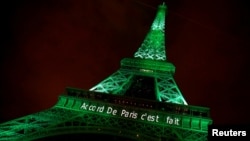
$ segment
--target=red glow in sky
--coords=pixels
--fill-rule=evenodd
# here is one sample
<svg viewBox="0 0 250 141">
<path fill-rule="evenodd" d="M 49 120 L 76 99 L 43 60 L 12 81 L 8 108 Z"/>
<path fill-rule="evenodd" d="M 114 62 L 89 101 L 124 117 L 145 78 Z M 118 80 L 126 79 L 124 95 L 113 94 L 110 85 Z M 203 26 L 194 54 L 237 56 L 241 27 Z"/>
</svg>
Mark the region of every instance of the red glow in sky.
<svg viewBox="0 0 250 141">
<path fill-rule="evenodd" d="M 1 77 L 0 116 L 1 122 L 50 108 L 57 102 L 57 98 L 64 90 L 68 86 L 85 89 L 90 88 L 117 70 L 121 59 L 127 57 L 132 57 L 147 33 L 155 15 L 156 9 L 162 1 L 139 0 L 141 2 L 113 0 L 108 2 L 104 1 L 80 1 L 74 0 L 56 1 L 26 1 L 1 4 L 4 26 L 1 27 L 3 39 L 1 47 Z M 215 123 L 249 123 L 248 99 L 249 95 L 249 42 L 250 20 L 248 7 L 243 3 L 224 0 L 220 1 L 213 0 L 208 2 L 200 1 L 177 1 L 166 2 L 169 9 L 166 23 L 167 27 L 166 32 L 167 40 L 166 44 L 168 60 L 176 66 L 175 80 L 187 101 L 190 105 L 211 107 L 211 115 Z"/>
</svg>

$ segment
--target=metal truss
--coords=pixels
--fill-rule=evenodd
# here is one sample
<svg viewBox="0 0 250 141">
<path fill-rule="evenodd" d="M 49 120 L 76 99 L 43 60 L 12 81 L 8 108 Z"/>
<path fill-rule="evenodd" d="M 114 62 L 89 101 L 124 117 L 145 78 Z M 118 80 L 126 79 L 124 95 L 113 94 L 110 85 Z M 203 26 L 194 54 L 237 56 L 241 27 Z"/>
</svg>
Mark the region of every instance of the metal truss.
<svg viewBox="0 0 250 141">
<path fill-rule="evenodd" d="M 134 81 L 133 77 L 136 75 L 149 76 L 155 78 L 155 90 L 156 100 L 162 102 L 174 103 L 179 104 L 183 104 L 187 105 L 187 103 L 182 95 L 175 82 L 173 78 L 173 74 L 175 70 L 174 66 L 170 63 L 166 62 L 165 41 L 164 28 L 165 30 L 165 17 L 166 7 L 163 3 L 163 5 L 159 6 L 157 14 L 155 19 L 153 22 L 150 30 L 142 44 L 134 55 L 134 59 L 125 58 L 121 61 L 121 65 L 122 69 L 120 69 L 116 72 L 95 86 L 90 89 L 90 91 L 102 92 L 103 93 L 124 95 L 124 94 L 130 86 L 133 81 Z"/>
<path fill-rule="evenodd" d="M 33 139 L 38 137 L 45 136 L 48 132 L 48 130 L 50 130 L 55 126 L 56 126 L 60 123 L 64 122 L 77 115 L 74 111 L 71 111 L 59 108 L 54 107 L 47 110 L 33 114 L 29 115 L 13 120 L 0 124 L 0 140 L 6 141 L 9 140 L 33 140 Z M 37 136 L 32 134 L 41 134 Z M 41 133 L 39 132 L 43 132 L 43 134 Z"/>
<path fill-rule="evenodd" d="M 156 78 L 155 79 L 155 84 L 157 97 L 158 99 L 156 100 L 163 102 L 171 103 L 182 104 L 187 105 L 187 103 L 184 98 L 179 89 L 172 75 L 170 74 L 166 74 L 168 75 L 163 75 Z"/>
<path fill-rule="evenodd" d="M 116 72 L 110 76 L 106 78 L 106 79 L 90 89 L 90 91 L 94 91 L 99 92 L 110 94 L 117 94 L 124 95 L 124 94 L 129 87 L 133 80 L 132 78 L 136 75 L 150 76 L 154 78 L 155 78 L 155 94 L 157 98 L 156 100 L 160 102 L 174 103 L 187 105 L 187 103 L 184 98 L 177 85 L 171 73 L 166 72 L 164 75 L 159 73 L 141 72 L 142 71 L 130 70 L 121 69 Z"/>
<path fill-rule="evenodd" d="M 0 124 L 0 141 L 12 141 L 33 140 L 45 137 L 67 134 L 80 133 L 106 134 L 125 137 L 135 140 L 142 141 L 163 141 L 167 140 L 188 141 L 206 141 L 208 126 L 212 121 L 209 116 L 209 110 L 206 108 L 192 106 L 188 106 L 176 83 L 175 82 L 173 76 L 175 69 L 174 65 L 167 61 L 165 49 L 165 36 L 164 32 L 165 24 L 165 13 L 167 8 L 164 4 L 159 6 L 157 14 L 149 32 L 138 51 L 134 55 L 134 59 L 126 58 L 121 61 L 121 68 L 113 74 L 86 92 L 78 89 L 68 89 L 66 96 L 60 96 L 57 104 L 53 107 L 44 111 L 32 114 Z M 124 96 L 126 92 L 131 86 L 135 80 L 136 76 L 140 76 L 140 79 L 146 77 L 151 77 L 150 80 L 154 81 L 154 93 L 148 93 L 156 96 L 155 99 L 146 100 L 141 98 L 128 97 Z M 121 115 L 124 108 L 132 111 L 137 109 L 140 116 L 137 120 L 131 118 L 127 118 Z M 114 108 L 121 113 L 117 116 L 113 116 L 104 112 L 100 112 L 104 106 Z M 151 114 L 146 119 L 144 113 Z M 161 116 L 161 122 L 155 119 Z M 173 126 L 173 118 L 177 123 Z M 167 121 L 173 116 L 172 122 Z M 88 109 L 86 105 L 91 105 Z"/>
<path fill-rule="evenodd" d="M 135 58 L 147 59 L 156 60 L 166 60 L 165 45 L 165 38 L 164 33 L 161 32 L 163 31 L 150 31 L 146 37 L 138 50 L 134 55 Z"/>
<path fill-rule="evenodd" d="M 78 103 L 82 100 L 80 99 L 73 98 L 65 96 L 59 100 L 59 102 L 53 107 L 47 110 L 36 113 L 29 115 L 0 124 L 0 141 L 19 141 L 26 140 L 24 141 L 34 140 L 46 137 L 67 134 L 83 133 L 106 134 L 125 137 L 133 140 L 144 141 L 156 141 L 168 139 L 187 141 L 203 141 L 207 140 L 207 135 L 206 130 L 196 129 L 192 129 L 191 126 L 187 128 L 183 127 L 178 127 L 170 126 L 166 124 L 158 124 L 130 119 L 128 118 L 123 118 L 119 116 L 111 116 L 96 112 L 82 111 L 76 103 Z M 73 100 L 75 104 L 70 104 L 68 103 Z M 115 106 L 122 108 L 121 104 Z"/>
<path fill-rule="evenodd" d="M 119 70 L 113 74 L 95 86 L 90 89 L 90 91 L 94 91 L 99 92 L 113 94 L 124 94 L 124 93 L 130 85 L 131 84 L 131 80 L 133 75 L 130 72 Z"/>
<path fill-rule="evenodd" d="M 165 28 L 165 20 L 166 6 L 164 5 L 160 5 L 157 12 L 156 16 L 151 26 L 150 30 L 142 43 L 138 50 L 134 55 L 135 58 L 147 59 L 154 60 L 161 60 L 163 61 L 167 59 L 166 57 L 165 46 L 165 36 L 164 32 Z"/>
</svg>

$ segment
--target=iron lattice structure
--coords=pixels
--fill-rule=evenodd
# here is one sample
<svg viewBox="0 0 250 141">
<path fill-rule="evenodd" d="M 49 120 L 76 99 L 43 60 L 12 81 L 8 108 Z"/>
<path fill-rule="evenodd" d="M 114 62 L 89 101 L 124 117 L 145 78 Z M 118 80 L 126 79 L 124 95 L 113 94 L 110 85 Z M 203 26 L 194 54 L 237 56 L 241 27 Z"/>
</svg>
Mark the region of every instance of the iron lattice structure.
<svg viewBox="0 0 250 141">
<path fill-rule="evenodd" d="M 208 126 L 211 122 L 209 118 L 209 108 L 190 106 L 177 104 L 161 103 L 154 101 L 114 95 L 107 95 L 103 93 L 92 92 L 74 88 L 67 88 L 66 93 L 60 96 L 57 104 L 53 107 L 47 110 L 36 113 L 1 124 L 0 130 L 1 136 L 0 140 L 33 140 L 49 136 L 62 135 L 60 134 L 83 133 L 108 134 L 116 136 L 124 136 L 133 140 L 152 141 L 157 141 L 166 139 L 192 141 L 195 140 L 200 141 L 204 141 L 206 138 Z M 178 117 L 178 122 L 167 123 L 169 119 L 174 119 Z M 129 115 L 125 112 L 134 113 Z M 117 111 L 116 115 L 114 111 Z"/>
<path fill-rule="evenodd" d="M 134 57 L 143 59 L 160 60 L 164 61 L 166 60 L 165 45 L 165 34 L 164 36 L 165 28 L 165 24 L 166 6 L 164 5 L 160 5 L 158 9 L 158 11 L 154 20 L 151 26 L 151 28 L 137 52 L 134 55 Z"/>
<path fill-rule="evenodd" d="M 188 105 L 180 91 L 174 80 L 173 75 L 175 71 L 175 66 L 171 63 L 166 61 L 165 44 L 165 33 L 164 35 L 165 27 L 165 21 L 166 5 L 159 5 L 158 11 L 149 31 L 143 42 L 136 53 L 134 54 L 134 58 L 126 58 L 121 61 L 121 68 L 116 72 L 95 86 L 90 89 L 90 91 L 95 91 L 99 92 L 115 94 L 124 95 L 128 88 L 130 88 L 131 81 L 135 75 L 149 76 L 154 78 L 156 100 L 163 102 L 182 104 Z"/>
<path fill-rule="evenodd" d="M 36 113 L 32 114 L 0 124 L 0 140 L 34 140 L 50 136 L 69 134 L 82 133 L 107 134 L 117 136 L 127 137 L 133 140 L 152 141 L 168 140 L 199 141 L 207 140 L 208 125 L 212 123 L 209 113 L 209 108 L 188 105 L 177 86 L 174 80 L 173 75 L 175 71 L 174 65 L 166 60 L 165 47 L 165 39 L 164 32 L 166 5 L 164 4 L 159 6 L 157 14 L 149 32 L 138 51 L 134 54 L 134 58 L 126 58 L 121 61 L 121 68 L 113 74 L 89 90 L 85 90 L 73 88 L 66 88 L 66 90 L 59 98 L 57 104 L 49 109 Z"/>
</svg>

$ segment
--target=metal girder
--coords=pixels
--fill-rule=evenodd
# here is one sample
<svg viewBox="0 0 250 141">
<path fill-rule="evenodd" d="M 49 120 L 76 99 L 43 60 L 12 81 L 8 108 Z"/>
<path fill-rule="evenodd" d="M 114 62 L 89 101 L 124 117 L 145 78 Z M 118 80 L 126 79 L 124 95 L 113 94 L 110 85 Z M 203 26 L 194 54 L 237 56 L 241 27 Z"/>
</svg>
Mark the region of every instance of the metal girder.
<svg viewBox="0 0 250 141">
<path fill-rule="evenodd" d="M 130 81 L 133 75 L 129 72 L 124 71 L 120 70 L 119 70 L 95 86 L 90 89 L 90 91 L 94 91 L 99 92 L 113 94 L 124 94 L 124 92 L 130 85 L 131 81 Z"/>
<path fill-rule="evenodd" d="M 175 82 L 173 76 L 175 69 L 174 65 L 167 61 L 165 49 L 165 36 L 164 32 L 165 26 L 165 13 L 167 8 L 164 4 L 159 6 L 157 14 L 149 32 L 138 50 L 134 55 L 135 58 L 131 59 L 126 58 L 121 61 L 121 68 L 116 72 L 92 88 L 88 92 L 78 89 L 67 88 L 66 96 L 60 96 L 57 104 L 53 107 L 47 110 L 32 114 L 0 124 L 0 141 L 17 140 L 17 141 L 26 140 L 33 140 L 45 137 L 65 134 L 80 133 L 106 134 L 126 137 L 134 140 L 151 141 L 178 140 L 185 141 L 203 141 L 207 140 L 207 134 L 208 126 L 212 121 L 209 116 L 209 108 L 189 106 L 185 100 Z M 140 76 L 139 80 L 147 77 L 151 77 L 149 81 L 154 80 L 154 93 L 148 93 L 156 95 L 156 99 L 147 100 L 138 98 L 123 96 L 132 84 L 145 84 L 141 82 L 133 83 L 135 76 Z"/>
<path fill-rule="evenodd" d="M 155 80 L 155 91 L 154 95 L 156 95 L 157 101 L 170 103 L 183 104 L 188 105 L 174 80 L 172 72 L 162 72 L 160 73 L 152 71 L 153 72 L 146 72 L 141 70 L 129 68 L 130 69 L 120 69 L 115 73 L 108 77 L 106 79 L 90 89 L 90 91 L 94 91 L 99 92 L 111 94 L 117 94 L 124 95 L 124 94 L 134 80 L 133 77 L 137 75 L 153 77 Z"/>
<path fill-rule="evenodd" d="M 156 78 L 155 79 L 155 84 L 156 92 L 158 100 L 158 101 L 170 103 L 182 104 L 187 105 L 187 103 L 184 98 L 175 82 L 175 81 L 171 74 L 168 75 L 160 76 Z"/>
<path fill-rule="evenodd" d="M 163 4 L 158 7 L 158 10 L 155 18 L 151 26 L 150 31 L 149 31 L 141 45 L 137 51 L 134 55 L 135 58 L 147 59 L 154 60 L 161 60 L 165 61 L 167 59 L 165 49 L 165 36 L 164 32 L 165 28 L 165 21 L 166 9 L 167 9 L 166 5 Z"/>
<path fill-rule="evenodd" d="M 63 134 L 82 133 L 108 134 L 110 135 L 126 137 L 134 140 L 153 141 L 157 141 L 163 139 L 175 139 L 179 140 L 188 141 L 192 140 L 202 141 L 206 140 L 207 136 L 206 130 L 186 129 L 188 128 L 177 127 L 166 124 L 156 124 L 153 122 L 146 122 L 142 120 L 135 120 L 130 118 L 126 118 L 119 116 L 114 116 L 96 112 L 82 110 L 78 105 L 78 109 L 73 105 L 69 106 L 67 102 L 74 100 L 75 105 L 78 101 L 83 101 L 87 99 L 80 99 L 64 96 L 63 98 L 59 99 L 58 104 L 51 108 L 42 112 L 36 113 L 20 118 L 4 123 L 0 124 L 0 140 L 19 140 L 17 141 L 26 140 L 33 140 L 50 136 L 54 136 Z M 123 106 L 119 105 L 109 104 L 111 106 L 115 106 L 122 109 Z M 90 103 L 93 103 L 94 101 L 90 99 Z M 59 101 L 62 99 L 63 103 Z M 64 97 L 67 100 L 63 100 Z"/>
</svg>

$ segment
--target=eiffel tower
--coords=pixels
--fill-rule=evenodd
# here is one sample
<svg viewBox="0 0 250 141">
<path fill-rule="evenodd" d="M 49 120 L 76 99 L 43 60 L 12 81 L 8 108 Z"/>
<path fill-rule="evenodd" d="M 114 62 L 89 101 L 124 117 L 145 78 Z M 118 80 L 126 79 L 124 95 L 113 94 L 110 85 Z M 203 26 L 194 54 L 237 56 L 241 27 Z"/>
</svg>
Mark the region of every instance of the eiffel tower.
<svg viewBox="0 0 250 141">
<path fill-rule="evenodd" d="M 157 13 L 149 31 L 141 45 L 135 54 L 133 58 L 125 58 L 121 60 L 120 68 L 114 73 L 90 89 L 86 90 L 68 87 L 59 97 L 57 103 L 49 109 L 9 121 L 0 124 L 0 141 L 13 140 L 36 140 L 57 135 L 74 134 L 101 134 L 115 136 L 125 137 L 132 140 L 153 141 L 175 140 L 180 141 L 202 141 L 207 140 L 208 129 L 208 125 L 212 124 L 212 120 L 209 113 L 209 108 L 188 105 L 180 91 L 173 77 L 175 70 L 175 66 L 167 60 L 165 49 L 165 16 L 167 11 L 167 7 L 164 3 L 159 5 Z"/>
</svg>

